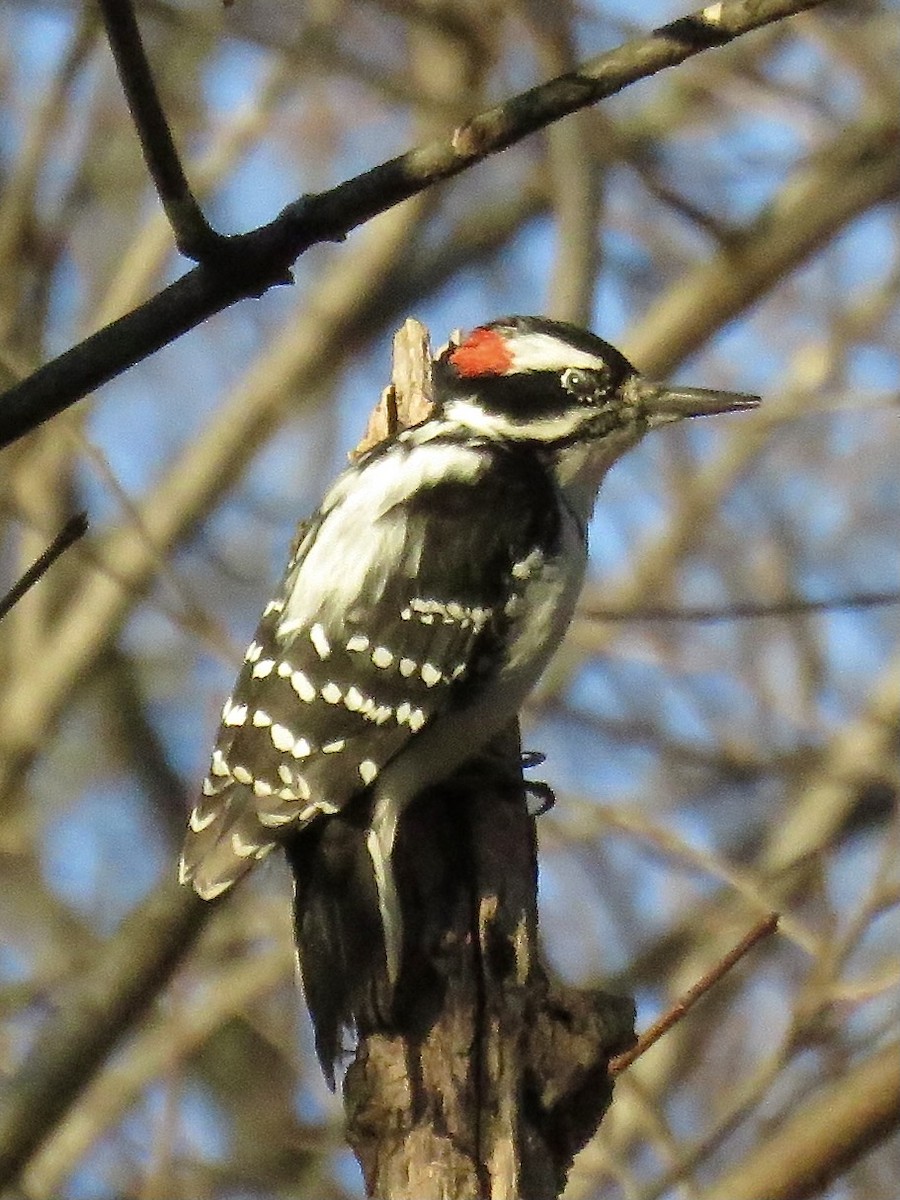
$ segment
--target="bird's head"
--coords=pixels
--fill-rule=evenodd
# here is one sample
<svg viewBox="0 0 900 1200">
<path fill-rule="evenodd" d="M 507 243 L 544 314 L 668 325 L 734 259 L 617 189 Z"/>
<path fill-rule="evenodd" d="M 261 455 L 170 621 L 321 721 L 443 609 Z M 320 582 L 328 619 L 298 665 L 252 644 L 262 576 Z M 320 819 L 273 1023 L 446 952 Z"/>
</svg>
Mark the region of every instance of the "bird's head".
<svg viewBox="0 0 900 1200">
<path fill-rule="evenodd" d="M 553 458 L 564 486 L 572 482 L 592 493 L 611 464 L 652 429 L 691 417 L 731 412 L 756 407 L 760 398 L 741 393 L 676 386 L 645 379 L 615 347 L 591 333 L 568 323 L 534 317 L 510 316 L 484 324 L 442 350 L 435 365 L 435 397 L 443 418 L 476 437 L 512 443 L 525 443 Z"/>
<path fill-rule="evenodd" d="M 747 394 L 678 386 L 646 380 L 615 347 L 593 334 L 568 323 L 535 317 L 511 316 L 480 326 L 442 352 L 435 367 L 436 397 L 446 417 L 489 437 L 532 441 L 552 447 L 601 438 L 617 430 L 634 427 L 642 432 L 689 417 L 717 414 L 756 407 L 760 398 Z"/>
</svg>

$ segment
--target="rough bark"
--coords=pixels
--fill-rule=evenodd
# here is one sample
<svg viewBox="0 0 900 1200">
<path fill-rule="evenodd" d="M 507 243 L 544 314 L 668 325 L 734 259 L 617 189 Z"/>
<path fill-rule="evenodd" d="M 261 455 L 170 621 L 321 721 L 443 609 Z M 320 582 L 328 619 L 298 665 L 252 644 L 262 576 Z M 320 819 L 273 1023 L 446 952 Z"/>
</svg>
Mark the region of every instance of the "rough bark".
<svg viewBox="0 0 900 1200">
<path fill-rule="evenodd" d="M 561 1193 L 574 1154 L 596 1130 L 613 1096 L 607 1061 L 633 1042 L 634 1008 L 630 999 L 549 983 L 537 954 L 535 825 L 523 794 L 516 731 L 511 729 L 493 756 L 481 759 L 453 781 L 417 803 L 406 815 L 398 848 L 409 948 L 398 990 L 396 1032 L 374 1032 L 363 1038 L 344 1085 L 348 1138 L 360 1162 L 369 1195 L 394 1200 L 471 1200 L 546 1200 Z"/>
</svg>

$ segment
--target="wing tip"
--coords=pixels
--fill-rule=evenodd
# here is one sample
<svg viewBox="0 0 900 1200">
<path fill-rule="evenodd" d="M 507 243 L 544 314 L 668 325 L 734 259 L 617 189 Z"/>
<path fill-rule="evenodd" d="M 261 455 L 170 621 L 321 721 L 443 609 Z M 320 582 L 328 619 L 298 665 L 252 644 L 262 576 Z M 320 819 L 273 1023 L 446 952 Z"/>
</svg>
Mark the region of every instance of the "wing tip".
<svg viewBox="0 0 900 1200">
<path fill-rule="evenodd" d="M 232 875 L 226 877 L 218 876 L 212 876 L 202 871 L 202 863 L 190 863 L 183 853 L 178 864 L 178 881 L 181 886 L 190 885 L 200 898 L 207 901 L 215 899 L 231 887 L 238 876 Z"/>
<path fill-rule="evenodd" d="M 191 885 L 200 898 L 207 901 L 214 900 L 232 887 L 256 862 L 273 848 L 274 843 L 255 846 L 252 855 L 236 854 L 230 837 L 223 841 L 219 841 L 201 853 L 197 853 L 197 847 L 184 848 L 179 862 L 178 877 L 180 885 Z"/>
</svg>

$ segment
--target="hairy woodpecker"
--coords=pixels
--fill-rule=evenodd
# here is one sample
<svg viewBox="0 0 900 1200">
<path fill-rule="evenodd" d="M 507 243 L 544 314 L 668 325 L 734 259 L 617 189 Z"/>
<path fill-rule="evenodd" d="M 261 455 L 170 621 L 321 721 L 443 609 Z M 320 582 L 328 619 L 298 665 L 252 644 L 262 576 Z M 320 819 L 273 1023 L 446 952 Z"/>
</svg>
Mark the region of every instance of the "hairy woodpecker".
<svg viewBox="0 0 900 1200">
<path fill-rule="evenodd" d="M 435 408 L 425 421 L 376 446 L 336 480 L 299 540 L 276 595 L 266 606 L 232 694 L 226 702 L 208 776 L 190 819 L 179 873 L 207 900 L 220 895 L 277 845 L 285 849 L 295 880 L 294 918 L 302 980 L 323 1068 L 331 1083 L 343 1030 L 371 1020 L 396 982 L 402 950 L 402 920 L 390 856 L 404 808 L 428 786 L 440 782 L 480 749 L 516 715 L 568 628 L 582 583 L 587 555 L 586 529 L 599 485 L 611 465 L 650 429 L 688 417 L 753 408 L 756 396 L 655 384 L 641 377 L 619 351 L 592 334 L 562 322 L 515 316 L 490 322 L 444 350 L 434 364 Z"/>
</svg>

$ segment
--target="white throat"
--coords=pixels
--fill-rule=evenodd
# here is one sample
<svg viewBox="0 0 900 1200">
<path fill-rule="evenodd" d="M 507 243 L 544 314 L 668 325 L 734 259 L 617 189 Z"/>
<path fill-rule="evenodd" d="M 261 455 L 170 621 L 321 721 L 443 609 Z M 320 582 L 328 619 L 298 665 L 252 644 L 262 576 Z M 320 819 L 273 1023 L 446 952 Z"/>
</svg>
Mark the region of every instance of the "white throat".
<svg viewBox="0 0 900 1200">
<path fill-rule="evenodd" d="M 598 491 L 604 477 L 617 460 L 630 448 L 640 441 L 646 431 L 635 424 L 614 431 L 595 441 L 576 443 L 561 450 L 556 457 L 555 474 L 558 485 L 565 496 L 569 507 L 582 524 L 586 524 L 592 514 Z"/>
</svg>

